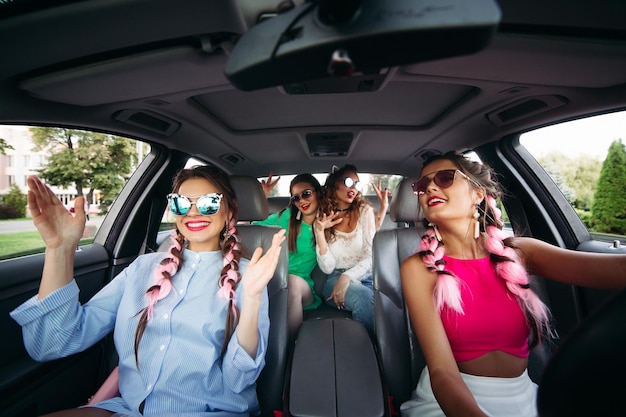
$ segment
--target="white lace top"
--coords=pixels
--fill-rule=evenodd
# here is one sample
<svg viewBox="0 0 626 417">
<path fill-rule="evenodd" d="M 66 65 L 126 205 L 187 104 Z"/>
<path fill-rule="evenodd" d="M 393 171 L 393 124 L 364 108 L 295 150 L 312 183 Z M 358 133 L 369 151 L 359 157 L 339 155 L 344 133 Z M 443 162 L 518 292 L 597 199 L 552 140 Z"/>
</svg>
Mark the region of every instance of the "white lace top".
<svg viewBox="0 0 626 417">
<path fill-rule="evenodd" d="M 317 261 L 320 268 L 324 273 L 329 274 L 336 269 L 346 269 L 345 274 L 355 281 L 360 281 L 372 275 L 372 244 L 374 235 L 376 231 L 375 224 L 375 217 L 373 209 L 370 205 L 362 204 L 357 226 L 351 233 L 336 231 L 335 235 L 335 239 L 328 243 L 328 250 L 325 255 L 320 255 L 319 247 L 316 247 Z"/>
</svg>

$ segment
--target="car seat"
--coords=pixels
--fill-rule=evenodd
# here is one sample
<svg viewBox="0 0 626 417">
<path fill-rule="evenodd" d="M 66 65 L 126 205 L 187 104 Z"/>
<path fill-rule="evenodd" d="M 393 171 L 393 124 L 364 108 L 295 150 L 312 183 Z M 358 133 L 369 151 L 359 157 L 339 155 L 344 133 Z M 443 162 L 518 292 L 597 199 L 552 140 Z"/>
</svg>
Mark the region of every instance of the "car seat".
<svg viewBox="0 0 626 417">
<path fill-rule="evenodd" d="M 280 258 L 274 276 L 268 285 L 269 307 L 269 312 L 271 324 L 266 355 L 266 364 L 257 381 L 257 393 L 263 417 L 272 417 L 275 411 L 282 410 L 283 404 L 283 391 L 289 348 L 289 342 L 287 316 L 288 286 L 288 250 L 286 240 L 282 247 Z M 248 222 L 267 219 L 269 213 L 267 200 L 261 185 L 256 178 L 248 176 L 235 176 L 229 178 L 235 191 L 239 206 L 239 221 Z M 271 245 L 272 239 L 279 227 L 245 224 L 237 225 L 242 244 L 250 256 L 256 247 L 262 247 L 265 252 Z"/>
<path fill-rule="evenodd" d="M 266 364 L 257 381 L 257 393 L 261 409 L 261 417 L 270 417 L 274 415 L 274 411 L 282 411 L 284 381 L 289 347 L 287 318 L 288 280 L 288 253 L 286 242 L 284 242 L 274 276 L 268 284 L 269 308 L 269 314 L 271 323 L 265 360 Z M 262 247 L 265 252 L 271 245 L 273 235 L 280 229 L 276 227 L 255 225 L 246 223 L 257 220 L 264 220 L 268 215 L 268 207 L 266 198 L 261 185 L 255 178 L 246 176 L 231 176 L 230 180 L 235 192 L 239 206 L 239 218 L 238 231 L 244 251 L 244 255 L 250 257 L 256 247 Z M 117 368 L 116 367 L 105 382 L 87 404 L 92 404 L 117 395 Z M 161 243 L 160 247 L 169 246 L 167 240 Z"/>
<path fill-rule="evenodd" d="M 412 390 L 415 386 L 425 362 L 407 315 L 402 294 L 400 275 L 400 266 L 405 259 L 417 251 L 420 238 L 418 231 L 414 226 L 417 213 L 417 200 L 411 188 L 414 179 L 405 178 L 399 184 L 392 196 L 390 204 L 390 217 L 393 222 L 402 223 L 407 227 L 381 230 L 376 233 L 373 244 L 373 282 L 375 313 L 375 325 L 376 343 L 384 381 L 394 409 L 399 410 L 399 405 L 408 399 Z"/>
<path fill-rule="evenodd" d="M 405 224 L 405 228 L 382 230 L 375 235 L 373 246 L 373 282 L 375 309 L 375 324 L 376 342 L 384 380 L 393 405 L 397 411 L 401 403 L 408 400 L 417 383 L 422 370 L 426 363 L 415 335 L 403 299 L 400 274 L 400 266 L 406 258 L 417 252 L 420 239 L 425 230 L 417 220 L 418 210 L 417 199 L 412 189 L 415 178 L 406 178 L 401 181 L 392 197 L 390 204 L 390 216 L 392 221 L 398 224 Z M 531 349 L 528 366 L 529 375 L 534 382 L 539 382 L 553 346 L 544 344 Z M 548 305 L 542 280 L 530 278 L 532 287 Z"/>
</svg>

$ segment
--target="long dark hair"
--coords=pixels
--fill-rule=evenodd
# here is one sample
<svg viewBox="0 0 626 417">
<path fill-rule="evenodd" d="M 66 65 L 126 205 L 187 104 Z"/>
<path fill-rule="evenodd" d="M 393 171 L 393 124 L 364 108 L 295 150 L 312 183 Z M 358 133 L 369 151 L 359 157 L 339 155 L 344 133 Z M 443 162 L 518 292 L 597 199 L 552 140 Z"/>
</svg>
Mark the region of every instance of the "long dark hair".
<svg viewBox="0 0 626 417">
<path fill-rule="evenodd" d="M 299 212 L 298 208 L 290 201 L 289 206 L 291 209 L 291 213 L 289 221 L 288 249 L 291 253 L 296 252 L 297 247 L 296 244 L 300 230 L 302 221 L 301 216 L 298 216 Z M 308 173 L 300 174 L 293 178 L 290 184 L 290 193 L 295 185 L 303 183 L 310 185 L 316 195 L 315 197 L 318 202 L 318 208 L 323 195 L 321 186 L 318 180 L 312 175 Z M 315 246 L 315 234 L 312 232 L 312 245 Z"/>
<path fill-rule="evenodd" d="M 321 202 L 321 211 L 327 214 L 333 211 L 337 211 L 338 207 L 335 198 L 335 193 L 337 189 L 338 182 L 344 178 L 349 173 L 359 174 L 356 166 L 351 164 L 347 164 L 342 167 L 332 171 L 326 178 L 324 186 L 324 196 Z M 358 222 L 361 206 L 369 204 L 360 191 L 357 194 L 350 206 L 348 210 L 353 212 L 357 215 L 353 217 L 349 220 Z M 332 227 L 325 230 L 325 235 L 328 242 L 332 241 L 335 237 L 335 228 Z"/>
<path fill-rule="evenodd" d="M 234 302 L 235 290 L 240 279 L 239 266 L 239 261 L 241 257 L 241 247 L 237 233 L 236 226 L 238 215 L 238 205 L 235 194 L 227 174 L 217 167 L 211 166 L 196 166 L 180 170 L 174 178 L 172 192 L 178 192 L 183 183 L 189 179 L 198 178 L 206 179 L 214 185 L 223 196 L 223 200 L 231 217 L 229 224 L 225 224 L 220 237 L 220 245 L 224 260 L 224 264 L 219 279 L 220 294 L 229 299 L 229 305 L 225 328 L 225 334 L 222 349 L 223 356 L 238 320 L 239 312 Z M 137 367 L 139 345 L 148 322 L 152 317 L 153 308 L 156 302 L 168 295 L 172 285 L 171 280 L 183 264 L 183 252 L 185 245 L 185 238 L 177 228 L 174 232 L 173 244 L 169 251 L 169 256 L 163 259 L 155 271 L 155 283 L 147 289 L 146 294 L 149 304 L 137 313 L 140 317 L 135 334 L 134 350 Z"/>
</svg>

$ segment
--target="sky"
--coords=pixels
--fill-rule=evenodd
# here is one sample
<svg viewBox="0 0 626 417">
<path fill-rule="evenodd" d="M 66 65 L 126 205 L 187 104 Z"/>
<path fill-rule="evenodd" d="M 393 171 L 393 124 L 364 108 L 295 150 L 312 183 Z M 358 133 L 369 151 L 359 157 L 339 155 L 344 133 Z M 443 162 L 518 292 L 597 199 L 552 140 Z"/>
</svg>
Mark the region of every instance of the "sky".
<svg viewBox="0 0 626 417">
<path fill-rule="evenodd" d="M 546 154 L 556 149 L 568 156 L 574 157 L 585 154 L 603 159 L 607 156 L 609 146 L 613 141 L 621 138 L 626 145 L 626 111 L 625 111 L 578 120 L 544 128 L 521 135 L 521 143 L 536 157 Z"/>
</svg>

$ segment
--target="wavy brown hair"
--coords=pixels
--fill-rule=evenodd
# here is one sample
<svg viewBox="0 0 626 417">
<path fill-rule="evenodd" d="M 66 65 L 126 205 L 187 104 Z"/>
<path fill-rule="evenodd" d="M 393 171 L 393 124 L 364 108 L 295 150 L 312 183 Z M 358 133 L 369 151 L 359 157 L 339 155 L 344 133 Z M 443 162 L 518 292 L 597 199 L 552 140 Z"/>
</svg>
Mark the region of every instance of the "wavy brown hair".
<svg viewBox="0 0 626 417">
<path fill-rule="evenodd" d="M 342 167 L 329 174 L 325 180 L 323 197 L 320 201 L 320 206 L 321 212 L 328 214 L 332 211 L 337 211 L 338 208 L 335 199 L 335 193 L 342 180 L 347 174 L 352 173 L 358 176 L 358 171 L 356 166 L 351 164 L 347 164 Z M 361 206 L 369 204 L 360 191 L 357 194 L 350 206 L 348 210 L 357 214 L 350 218 L 350 222 L 358 222 Z M 334 227 L 330 227 L 324 231 L 327 241 L 330 242 L 335 239 L 335 235 L 336 231 Z"/>
</svg>

